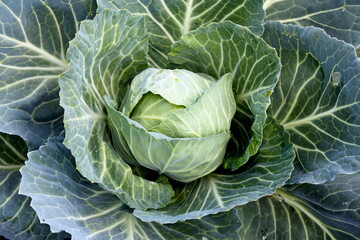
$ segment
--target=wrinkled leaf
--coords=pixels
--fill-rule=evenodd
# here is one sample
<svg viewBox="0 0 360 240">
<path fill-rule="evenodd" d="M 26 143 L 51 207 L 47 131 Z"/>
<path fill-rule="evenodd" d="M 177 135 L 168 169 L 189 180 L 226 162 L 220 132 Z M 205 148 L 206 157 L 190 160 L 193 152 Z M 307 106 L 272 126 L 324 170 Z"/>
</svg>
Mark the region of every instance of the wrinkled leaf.
<svg viewBox="0 0 360 240">
<path fill-rule="evenodd" d="M 266 16 L 265 20 L 271 20 L 280 22 L 286 24 L 297 24 L 301 26 L 315 26 L 323 29 L 330 35 L 338 38 L 354 45 L 355 46 L 360 46 L 360 2 L 356 0 L 299 0 L 295 1 L 285 0 L 264 0 L 264 8 L 266 11 Z"/>
<path fill-rule="evenodd" d="M 280 23 L 270 22 L 265 25 L 264 39 L 272 46 L 277 49 L 283 65 L 279 82 L 271 97 L 271 104 L 268 112 L 289 132 L 297 154 L 294 173 L 289 183 L 320 183 L 331 180 L 338 174 L 345 173 L 353 173 L 360 170 L 360 96 L 359 92 L 360 86 L 360 61 L 356 56 L 354 47 L 341 41 L 329 37 L 323 30 L 311 27 L 303 28 L 296 26 L 284 25 Z"/>
<path fill-rule="evenodd" d="M 293 169 L 292 161 L 296 155 L 289 140 L 289 135 L 272 118 L 268 118 L 267 122 L 264 127 L 264 141 L 259 150 L 258 154 L 251 158 L 248 163 L 244 167 L 239 169 L 239 173 L 228 174 L 230 175 L 212 173 L 194 182 L 179 187 L 178 191 L 173 201 L 170 205 L 163 209 L 143 211 L 135 210 L 134 215 L 145 221 L 155 221 L 165 223 L 169 223 L 188 219 L 199 218 L 203 216 L 216 213 L 220 211 L 226 211 L 236 206 L 245 204 L 258 199 L 263 196 L 268 195 L 273 193 L 277 187 L 283 186 L 290 176 Z"/>
<path fill-rule="evenodd" d="M 360 212 L 359 208 L 360 204 L 360 173 L 352 175 L 339 175 L 333 181 L 319 185 L 307 184 L 295 185 L 288 187 L 279 189 L 276 194 L 271 197 L 263 198 L 259 200 L 237 208 L 242 225 L 239 231 L 239 236 L 243 239 L 298 239 L 311 240 L 316 239 L 331 240 L 340 239 L 354 240 L 360 238 Z"/>
<path fill-rule="evenodd" d="M 63 239 L 69 235 L 63 233 L 59 234 L 52 234 L 48 225 L 44 224 L 41 224 L 34 210 L 30 206 L 30 197 L 23 196 L 18 194 L 21 177 L 19 170 L 24 164 L 26 160 L 27 147 L 24 141 L 19 137 L 0 133 L 0 238 L 2 236 L 12 240 L 20 240 L 27 239 L 32 240 L 55 239 Z"/>
<path fill-rule="evenodd" d="M 322 229 L 328 235 L 334 239 L 360 239 L 360 233 L 360 174 L 358 173 L 351 175 L 339 175 L 332 181 L 319 185 L 309 184 L 295 185 L 287 187 L 278 192 L 284 200 L 284 202 L 296 209 L 311 217 Z"/>
<path fill-rule="evenodd" d="M 308 216 L 286 204 L 281 202 L 278 198 L 272 197 L 266 197 L 237 208 L 242 225 L 239 231 L 239 237 L 242 239 L 260 239 L 283 240 L 293 239 L 310 240 L 331 240 L 316 222 L 315 222 Z"/>
<path fill-rule="evenodd" d="M 32 197 L 32 205 L 42 220 L 50 225 L 53 232 L 64 230 L 71 234 L 73 240 L 123 239 L 132 240 L 175 239 L 237 239 L 236 231 L 240 224 L 235 210 L 203 218 L 199 220 L 193 220 L 171 225 L 164 225 L 157 223 L 144 223 L 131 214 L 132 210 L 127 207 L 114 195 L 85 179 L 76 171 L 74 159 L 61 142 L 62 138 L 51 138 L 47 144 L 36 151 L 29 154 L 29 160 L 21 170 L 23 179 L 20 189 L 22 193 Z"/>
<path fill-rule="evenodd" d="M 279 189 L 276 194 L 271 197 L 263 198 L 259 200 L 237 208 L 242 225 L 239 231 L 239 236 L 243 239 L 299 239 L 310 240 L 314 239 L 333 240 L 338 239 L 355 240 L 360 238 L 360 213 L 359 209 L 360 199 L 360 187 L 359 183 L 360 177 L 358 173 L 353 175 L 340 175 L 336 177 L 334 181 L 319 185 L 308 184 L 296 185 Z"/>
<path fill-rule="evenodd" d="M 224 23 L 211 24 L 206 27 L 200 28 L 186 35 L 172 46 L 172 51 L 170 54 L 170 59 L 177 67 L 207 74 L 217 79 L 227 73 L 233 74 L 233 88 L 237 104 L 237 110 L 233 121 L 231 130 L 233 137 L 229 144 L 227 159 L 225 161 L 225 167 L 235 170 L 246 162 L 250 156 L 254 155 L 262 142 L 263 126 L 266 120 L 266 110 L 270 103 L 270 95 L 277 82 L 280 69 L 279 61 L 275 51 L 268 46 L 264 41 L 252 33 L 247 29 L 229 22 Z"/>
<path fill-rule="evenodd" d="M 165 183 L 157 183 L 148 181 L 133 174 L 130 166 L 126 164 L 112 146 L 106 120 L 105 105 L 103 98 L 106 95 L 117 101 L 124 95 L 125 87 L 132 78 L 147 66 L 146 56 L 148 41 L 144 28 L 144 22 L 142 16 L 134 16 L 125 11 L 104 10 L 91 21 L 84 21 L 81 25 L 80 31 L 70 45 L 67 56 L 71 62 L 69 70 L 60 77 L 61 97 L 61 104 L 65 110 L 64 116 L 66 135 L 65 144 L 72 152 L 76 160 L 77 169 L 90 181 L 98 183 L 107 190 L 115 193 L 127 204 L 132 207 L 141 209 L 162 207 L 168 203 L 173 193 L 170 185 Z"/>
<path fill-rule="evenodd" d="M 94 0 L 68 1 L 64 2 L 55 0 L 46 1 L 36 0 L 14 0 L 0 2 L 0 108 L 0 132 L 18 135 L 27 141 L 30 149 L 37 149 L 49 136 L 59 134 L 63 129 L 62 117 L 63 109 L 59 106 L 58 85 L 58 75 L 69 67 L 65 58 L 65 52 L 78 27 L 79 21 L 92 17 L 96 7 Z"/>
<path fill-rule="evenodd" d="M 146 27 L 150 37 L 150 50 L 151 64 L 157 67 L 165 67 L 168 63 L 167 54 L 171 51 L 170 46 L 184 35 L 190 31 L 213 22 L 222 22 L 228 20 L 247 27 L 255 33 L 260 35 L 263 31 L 262 25 L 265 13 L 262 7 L 262 0 L 210 0 L 205 1 L 199 0 L 175 1 L 152 1 L 138 0 L 134 1 L 130 0 L 98 0 L 99 10 L 107 8 L 114 9 L 126 9 L 133 13 L 147 15 Z"/>
</svg>

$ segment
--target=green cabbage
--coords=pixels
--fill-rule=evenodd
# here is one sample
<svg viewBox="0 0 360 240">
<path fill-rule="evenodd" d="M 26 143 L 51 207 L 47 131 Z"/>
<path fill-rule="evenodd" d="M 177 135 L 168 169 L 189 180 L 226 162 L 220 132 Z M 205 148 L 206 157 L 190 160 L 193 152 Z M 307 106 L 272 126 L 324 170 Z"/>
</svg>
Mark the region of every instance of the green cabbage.
<svg viewBox="0 0 360 240">
<path fill-rule="evenodd" d="M 359 239 L 360 117 L 360 61 L 357 55 L 360 39 L 359 30 L 360 4 L 354 0 L 311 1 L 235 0 L 209 1 L 79 0 L 13 0 L 0 3 L 0 238 L 17 239 L 90 239 L 280 239 Z"/>
</svg>

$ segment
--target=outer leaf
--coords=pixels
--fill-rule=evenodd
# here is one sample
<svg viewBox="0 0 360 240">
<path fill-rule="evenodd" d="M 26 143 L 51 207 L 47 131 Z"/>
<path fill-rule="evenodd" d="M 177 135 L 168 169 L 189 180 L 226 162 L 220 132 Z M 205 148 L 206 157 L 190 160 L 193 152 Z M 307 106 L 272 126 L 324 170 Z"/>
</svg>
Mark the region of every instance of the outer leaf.
<svg viewBox="0 0 360 240">
<path fill-rule="evenodd" d="M 19 171 L 18 171 L 26 159 L 27 147 L 24 141 L 19 137 L 0 133 L 0 238 L 2 236 L 12 240 L 20 240 L 27 239 L 32 240 L 55 239 L 64 239 L 67 235 L 62 233 L 60 234 L 52 234 L 48 225 L 44 224 L 41 224 L 34 210 L 30 206 L 30 197 L 26 197 L 18 194 L 19 187 L 21 176 Z"/>
<path fill-rule="evenodd" d="M 322 30 L 311 27 L 303 28 L 296 26 L 288 26 L 272 22 L 266 25 L 264 37 L 270 44 L 278 50 L 283 66 L 279 83 L 272 97 L 272 103 L 269 109 L 269 115 L 273 116 L 289 132 L 297 154 L 297 159 L 295 163 L 295 170 L 289 182 L 294 183 L 308 182 L 313 183 L 321 183 L 332 179 L 339 173 L 353 173 L 360 170 L 360 96 L 359 92 L 360 86 L 360 62 L 356 55 L 354 47 L 341 41 L 331 38 Z"/>
<path fill-rule="evenodd" d="M 296 208 L 295 209 L 291 206 L 281 201 L 284 200 L 275 197 L 266 197 L 237 208 L 242 225 L 238 232 L 240 239 L 256 239 L 287 240 L 291 239 L 300 240 L 329 240 L 331 239 L 312 218 Z"/>
<path fill-rule="evenodd" d="M 360 239 L 360 172 L 352 175 L 340 175 L 335 178 L 335 180 L 320 185 L 306 184 L 290 186 L 278 192 L 283 200 L 298 212 L 311 218 L 315 223 L 319 225 L 324 232 L 328 235 L 330 239 Z"/>
<path fill-rule="evenodd" d="M 278 186 L 283 186 L 290 176 L 293 169 L 292 162 L 295 155 L 287 133 L 272 118 L 268 118 L 266 125 L 264 127 L 264 140 L 257 155 L 250 159 L 247 165 L 240 169 L 238 174 L 230 175 L 217 174 L 213 173 L 194 182 L 179 187 L 179 191 L 171 204 L 164 209 L 144 211 L 135 210 L 134 215 L 145 221 L 155 221 L 164 223 L 168 223 L 190 219 L 197 218 L 222 211 L 226 211 L 236 206 L 245 204 L 266 195 L 272 194 Z"/>
<path fill-rule="evenodd" d="M 360 204 L 360 173 L 352 175 L 341 175 L 336 177 L 334 181 L 329 182 L 320 185 L 306 184 L 290 186 L 285 189 L 278 190 L 276 194 L 272 197 L 260 199 L 260 200 L 237 208 L 241 220 L 243 224 L 239 230 L 239 236 L 243 239 L 269 239 L 286 240 L 291 239 L 316 240 L 339 239 L 354 240 L 360 238 L 360 212 L 359 208 Z"/>
<path fill-rule="evenodd" d="M 114 9 L 126 9 L 133 13 L 142 14 L 147 15 L 147 24 L 146 28 L 149 33 L 151 46 L 150 50 L 151 62 L 154 66 L 160 67 L 164 67 L 168 64 L 167 55 L 170 51 L 171 44 L 178 40 L 184 35 L 190 31 L 213 22 L 221 22 L 229 20 L 247 27 L 255 33 L 260 35 L 263 31 L 262 23 L 265 15 L 262 6 L 262 0 L 187 0 L 186 1 L 174 0 L 169 1 L 159 0 L 150 1 L 144 0 L 98 0 L 99 10 L 107 8 Z"/>
<path fill-rule="evenodd" d="M 170 184 L 150 182 L 134 175 L 130 167 L 122 160 L 120 155 L 113 149 L 108 131 L 105 114 L 105 106 L 103 98 L 106 94 L 113 99 L 119 100 L 124 93 L 124 88 L 130 79 L 146 67 L 147 38 L 145 34 L 143 17 L 133 16 L 125 11 L 104 10 L 91 21 L 84 21 L 76 38 L 71 42 L 68 52 L 68 57 L 71 62 L 70 68 L 60 79 L 61 93 L 61 104 L 65 110 L 64 114 L 66 134 L 65 145 L 72 151 L 76 159 L 77 169 L 90 181 L 98 183 L 107 190 L 116 193 L 126 203 L 131 207 L 144 209 L 161 207 L 168 203 L 173 193 Z"/>
<path fill-rule="evenodd" d="M 234 78 L 233 83 L 233 87 L 237 104 L 237 109 L 231 130 L 234 137 L 228 149 L 230 153 L 225 163 L 225 167 L 230 167 L 234 170 L 246 162 L 250 156 L 255 155 L 262 142 L 263 126 L 266 120 L 266 110 L 270 103 L 270 95 L 277 82 L 278 76 L 280 69 L 279 61 L 274 50 L 269 47 L 264 41 L 253 34 L 247 29 L 229 22 L 224 23 L 211 24 L 206 27 L 198 29 L 186 35 L 178 42 L 174 44 L 170 56 L 170 60 L 181 68 L 188 69 L 194 72 L 199 72 L 207 74 L 217 79 L 226 73 L 232 73 Z"/>
<path fill-rule="evenodd" d="M 79 21 L 91 17 L 96 7 L 94 0 L 76 0 L 63 1 L 51 0 L 47 1 L 37 0 L 5 0 L 0 2 L 0 112 L 0 132 L 19 135 L 27 141 L 30 149 L 36 149 L 51 135 L 58 135 L 63 128 L 62 118 L 63 110 L 59 105 L 58 86 L 57 79 L 59 74 L 67 69 L 67 62 L 64 55 L 69 41 L 74 35 L 77 30 Z"/>
<path fill-rule="evenodd" d="M 295 1 L 285 0 L 264 0 L 264 8 L 266 11 L 266 20 L 272 20 L 284 23 L 288 23 L 297 24 L 303 26 L 314 26 L 322 28 L 330 35 L 338 38 L 356 46 L 360 46 L 360 2 L 357 0 L 299 0 Z"/>
<path fill-rule="evenodd" d="M 36 151 L 29 154 L 29 160 L 21 170 L 23 178 L 20 190 L 22 194 L 30 195 L 32 199 L 32 205 L 40 217 L 51 226 L 51 230 L 56 232 L 61 230 L 65 230 L 72 234 L 72 239 L 77 240 L 90 239 L 88 240 L 109 239 L 145 240 L 164 239 L 237 239 L 236 231 L 239 225 L 235 210 L 198 220 L 193 220 L 171 225 L 163 225 L 156 223 L 145 223 L 133 216 L 128 208 L 115 196 L 84 178 L 75 170 L 74 160 L 69 151 L 61 143 L 61 138 L 51 138 L 47 144 Z"/>
</svg>

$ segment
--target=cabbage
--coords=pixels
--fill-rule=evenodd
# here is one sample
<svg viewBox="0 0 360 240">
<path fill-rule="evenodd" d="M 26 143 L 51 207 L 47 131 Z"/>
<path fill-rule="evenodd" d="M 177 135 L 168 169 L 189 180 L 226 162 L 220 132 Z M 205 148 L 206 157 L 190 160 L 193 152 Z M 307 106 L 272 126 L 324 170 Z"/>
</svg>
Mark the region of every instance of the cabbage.
<svg viewBox="0 0 360 240">
<path fill-rule="evenodd" d="M 360 145 L 360 63 L 356 49 L 360 43 L 359 27 L 360 5 L 354 1 L 273 1 L 269 0 L 215 1 L 160 1 L 96 0 L 68 1 L 17 0 L 0 2 L 0 176 L 0 237 L 11 239 L 200 239 L 360 239 L 359 193 Z"/>
</svg>

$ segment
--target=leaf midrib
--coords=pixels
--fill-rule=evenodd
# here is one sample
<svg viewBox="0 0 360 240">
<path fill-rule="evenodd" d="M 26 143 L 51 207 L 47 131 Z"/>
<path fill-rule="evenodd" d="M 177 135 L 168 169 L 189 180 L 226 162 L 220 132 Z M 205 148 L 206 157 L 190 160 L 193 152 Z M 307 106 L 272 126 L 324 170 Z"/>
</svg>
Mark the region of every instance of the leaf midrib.
<svg viewBox="0 0 360 240">
<path fill-rule="evenodd" d="M 3 34 L 0 34 L 0 37 L 6 40 L 16 44 L 19 46 L 21 46 L 29 49 L 37 53 L 42 56 L 43 56 L 43 58 L 56 65 L 60 67 L 60 70 L 66 71 L 68 67 L 68 63 L 65 61 L 57 58 L 52 55 L 43 49 L 40 48 L 36 46 L 29 42 L 25 42 L 18 40 L 14 38 L 9 37 Z"/>
<path fill-rule="evenodd" d="M 322 229 L 332 240 L 336 240 L 336 238 L 334 236 L 325 225 L 322 221 L 317 218 L 309 211 L 303 206 L 299 203 L 297 201 L 296 197 L 289 194 L 282 190 L 278 189 L 275 191 L 279 194 L 286 204 L 290 205 L 290 206 L 299 211 L 308 217 Z"/>
<path fill-rule="evenodd" d="M 327 111 L 321 113 L 313 114 L 307 117 L 297 120 L 291 121 L 286 123 L 282 123 L 282 125 L 286 130 L 291 129 L 297 126 L 310 123 L 314 121 L 315 120 L 320 119 L 324 117 L 329 116 L 338 111 L 352 106 L 355 105 L 359 104 L 359 102 L 355 102 L 350 104 L 337 107 L 335 107 Z"/>
</svg>

